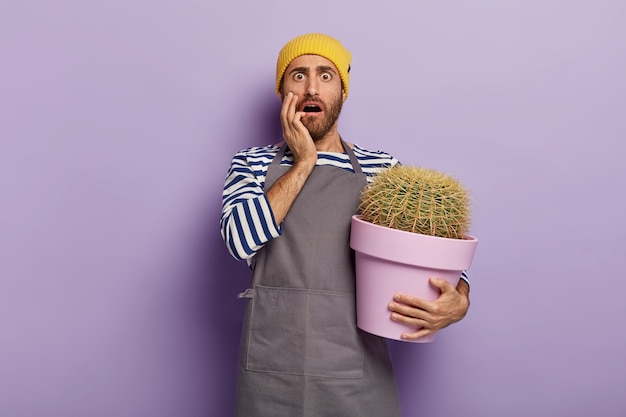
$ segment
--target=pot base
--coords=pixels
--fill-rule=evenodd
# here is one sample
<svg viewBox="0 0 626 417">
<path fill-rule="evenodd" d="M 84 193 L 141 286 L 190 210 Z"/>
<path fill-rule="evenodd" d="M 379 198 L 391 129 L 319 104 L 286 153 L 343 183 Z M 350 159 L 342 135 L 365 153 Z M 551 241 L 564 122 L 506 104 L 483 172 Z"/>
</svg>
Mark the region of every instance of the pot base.
<svg viewBox="0 0 626 417">
<path fill-rule="evenodd" d="M 449 271 L 432 269 L 386 261 L 382 259 L 356 252 L 356 270 L 357 280 L 356 284 L 357 300 L 357 325 L 360 329 L 376 335 L 390 339 L 414 343 L 426 343 L 435 341 L 437 332 L 419 339 L 413 340 L 400 339 L 403 333 L 414 333 L 420 329 L 391 321 L 391 313 L 387 307 L 396 293 L 403 293 L 416 296 L 428 300 L 435 300 L 439 295 L 439 289 L 429 284 L 430 276 L 444 279 L 456 287 L 460 278 L 461 271 Z"/>
</svg>

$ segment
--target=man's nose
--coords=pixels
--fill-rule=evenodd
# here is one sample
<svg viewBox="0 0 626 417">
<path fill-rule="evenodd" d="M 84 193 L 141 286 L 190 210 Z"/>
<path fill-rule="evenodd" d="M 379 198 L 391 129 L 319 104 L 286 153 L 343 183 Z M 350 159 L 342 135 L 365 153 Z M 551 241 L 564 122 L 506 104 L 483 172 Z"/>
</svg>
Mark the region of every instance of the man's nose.
<svg viewBox="0 0 626 417">
<path fill-rule="evenodd" d="M 319 91 L 319 80 L 315 77 L 310 77 L 307 81 L 306 87 L 306 91 L 307 95 L 312 96 L 314 96 L 318 95 Z"/>
</svg>

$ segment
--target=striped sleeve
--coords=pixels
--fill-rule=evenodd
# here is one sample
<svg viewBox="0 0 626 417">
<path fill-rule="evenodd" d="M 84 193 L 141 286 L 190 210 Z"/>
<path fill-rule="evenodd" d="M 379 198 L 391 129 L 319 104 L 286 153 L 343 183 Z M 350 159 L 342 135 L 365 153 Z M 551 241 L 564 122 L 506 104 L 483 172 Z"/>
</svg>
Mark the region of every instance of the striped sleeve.
<svg viewBox="0 0 626 417">
<path fill-rule="evenodd" d="M 264 193 L 263 182 L 265 172 L 261 166 L 263 175 L 260 179 L 254 172 L 260 168 L 251 166 L 246 151 L 241 151 L 235 155 L 229 168 L 223 191 L 222 200 L 221 233 L 229 251 L 234 258 L 241 260 L 251 258 L 265 243 L 281 235 L 281 228 L 276 224 L 272 210 Z M 262 160 L 261 165 L 268 165 Z"/>
<path fill-rule="evenodd" d="M 469 286 L 470 285 L 469 278 L 466 271 L 462 271 L 460 278 L 462 280 Z"/>
</svg>

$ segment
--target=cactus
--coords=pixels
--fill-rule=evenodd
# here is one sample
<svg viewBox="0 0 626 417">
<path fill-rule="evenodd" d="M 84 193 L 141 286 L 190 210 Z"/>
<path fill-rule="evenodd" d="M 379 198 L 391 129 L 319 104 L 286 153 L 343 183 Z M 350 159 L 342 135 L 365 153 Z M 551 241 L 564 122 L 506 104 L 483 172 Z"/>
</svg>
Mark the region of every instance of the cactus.
<svg viewBox="0 0 626 417">
<path fill-rule="evenodd" d="M 362 193 L 359 208 L 360 219 L 379 225 L 410 232 L 447 238 L 464 239 L 469 231 L 470 221 L 469 194 L 461 183 L 449 175 L 427 168 L 407 166 L 399 164 L 382 171 L 374 177 L 371 183 L 366 186 Z"/>
</svg>

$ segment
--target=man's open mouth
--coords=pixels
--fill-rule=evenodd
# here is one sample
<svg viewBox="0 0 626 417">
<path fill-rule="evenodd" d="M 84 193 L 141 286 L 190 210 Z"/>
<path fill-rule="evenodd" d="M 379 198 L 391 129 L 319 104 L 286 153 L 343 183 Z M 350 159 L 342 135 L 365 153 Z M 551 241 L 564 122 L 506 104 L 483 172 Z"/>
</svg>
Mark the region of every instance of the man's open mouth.
<svg viewBox="0 0 626 417">
<path fill-rule="evenodd" d="M 322 111 L 321 107 L 317 105 L 313 104 L 308 104 L 304 106 L 303 111 L 306 113 L 317 113 Z"/>
</svg>

